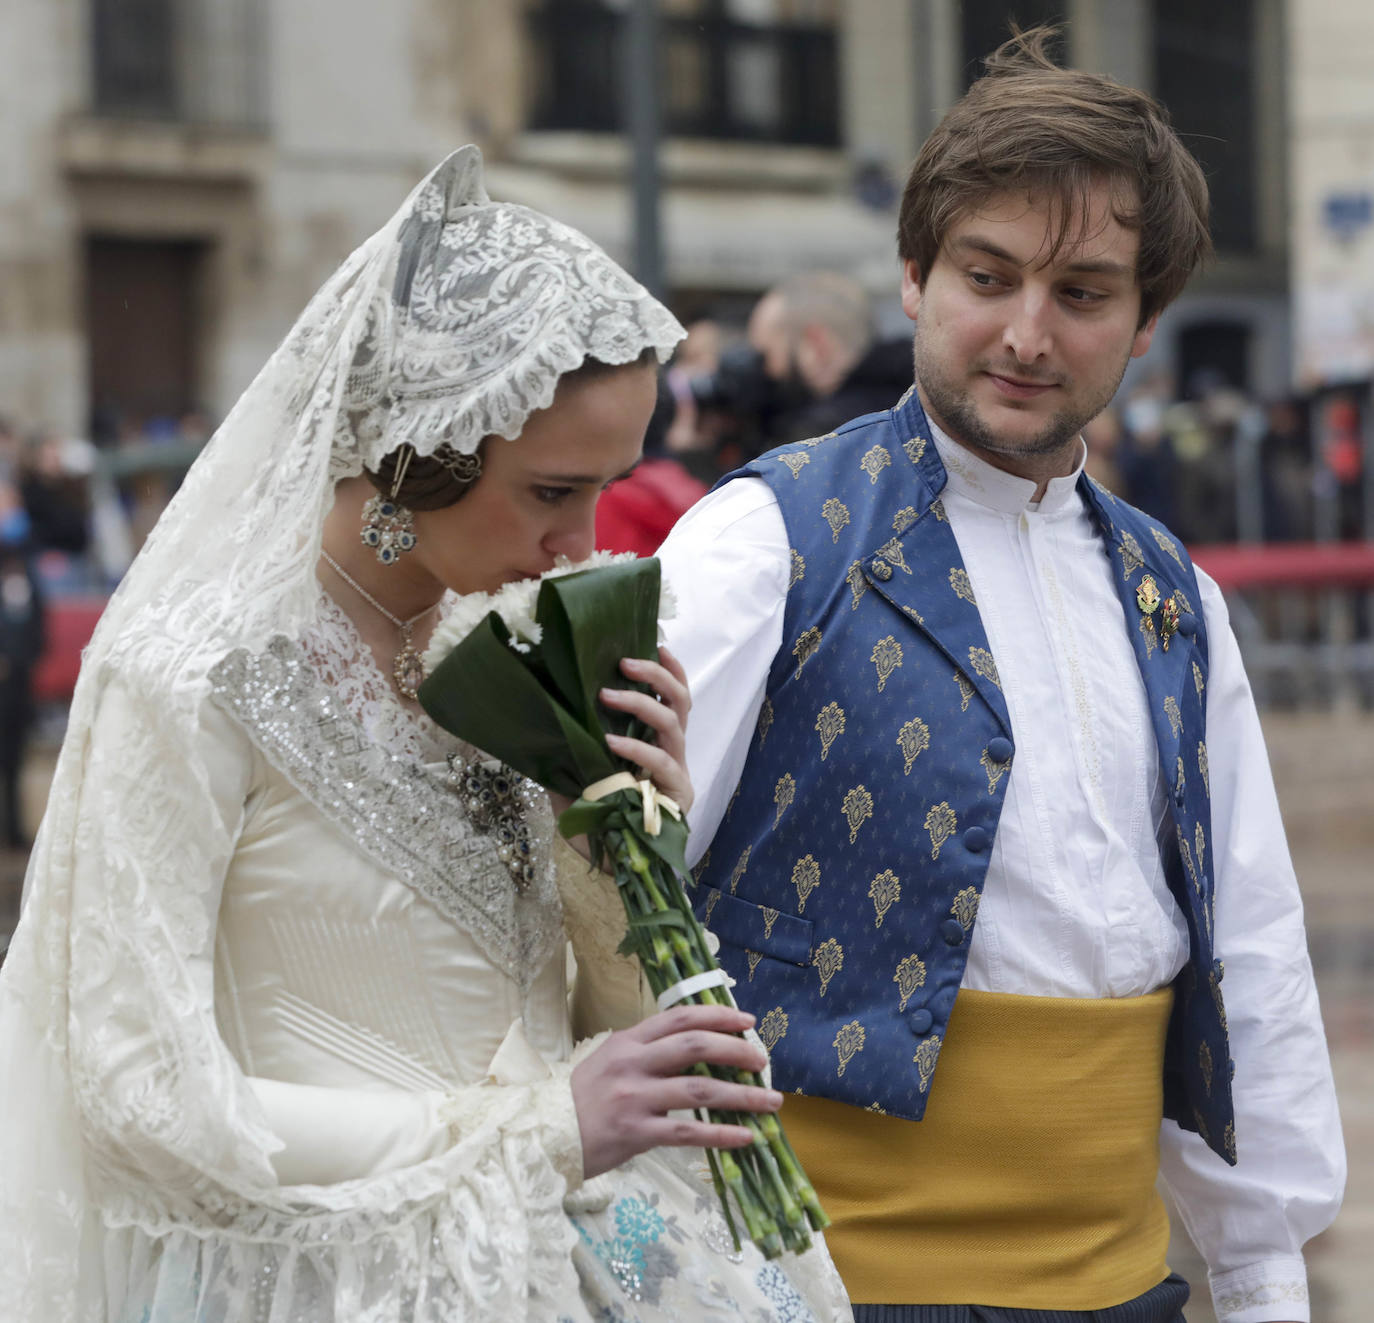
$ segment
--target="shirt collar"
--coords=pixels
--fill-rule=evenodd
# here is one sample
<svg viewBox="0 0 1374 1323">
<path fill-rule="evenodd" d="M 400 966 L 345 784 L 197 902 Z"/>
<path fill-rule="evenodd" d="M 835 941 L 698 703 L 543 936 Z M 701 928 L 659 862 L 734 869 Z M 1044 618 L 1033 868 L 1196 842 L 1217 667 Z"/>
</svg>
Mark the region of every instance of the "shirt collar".
<svg viewBox="0 0 1374 1323">
<path fill-rule="evenodd" d="M 1041 500 L 1037 504 L 1032 499 L 1037 484 L 995 467 L 949 437 L 927 414 L 931 435 L 947 474 L 946 494 L 957 494 L 974 503 L 1004 514 L 1036 513 L 1047 515 L 1059 513 L 1070 506 L 1075 497 L 1076 485 L 1086 459 L 1086 446 L 1080 438 L 1078 461 L 1072 473 L 1051 479 Z"/>
</svg>

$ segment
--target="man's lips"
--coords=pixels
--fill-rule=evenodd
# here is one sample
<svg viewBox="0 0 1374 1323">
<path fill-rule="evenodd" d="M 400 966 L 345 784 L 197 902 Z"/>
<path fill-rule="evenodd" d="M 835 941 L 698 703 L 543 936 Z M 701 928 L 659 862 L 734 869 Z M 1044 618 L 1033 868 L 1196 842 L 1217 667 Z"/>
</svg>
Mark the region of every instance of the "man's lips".
<svg viewBox="0 0 1374 1323">
<path fill-rule="evenodd" d="M 984 374 L 1000 394 L 1007 398 L 1015 400 L 1026 400 L 1034 398 L 1058 387 L 1058 382 L 1024 378 L 1013 375 L 1006 375 L 986 369 Z"/>
</svg>

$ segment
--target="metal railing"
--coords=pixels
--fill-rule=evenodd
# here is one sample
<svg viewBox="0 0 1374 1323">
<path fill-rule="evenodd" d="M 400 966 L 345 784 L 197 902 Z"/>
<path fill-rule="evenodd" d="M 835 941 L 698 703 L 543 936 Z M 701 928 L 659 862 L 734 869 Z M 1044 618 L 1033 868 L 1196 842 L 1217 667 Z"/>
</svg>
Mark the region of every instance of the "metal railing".
<svg viewBox="0 0 1374 1323">
<path fill-rule="evenodd" d="M 267 0 L 91 0 L 91 112 L 100 117 L 153 120 L 228 128 L 260 128 L 266 121 L 267 63 Z"/>
<path fill-rule="evenodd" d="M 1203 546 L 1190 549 L 1198 565 L 1214 577 L 1225 592 L 1232 625 L 1241 648 L 1257 703 L 1262 707 L 1321 709 L 1357 706 L 1374 707 L 1374 541 Z"/>
</svg>

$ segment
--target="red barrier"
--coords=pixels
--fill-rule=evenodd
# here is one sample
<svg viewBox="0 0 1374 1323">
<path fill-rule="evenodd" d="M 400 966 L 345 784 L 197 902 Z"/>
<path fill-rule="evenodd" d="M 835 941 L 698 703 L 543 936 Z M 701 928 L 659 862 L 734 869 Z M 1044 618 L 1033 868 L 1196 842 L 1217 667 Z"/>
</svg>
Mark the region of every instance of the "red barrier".
<svg viewBox="0 0 1374 1323">
<path fill-rule="evenodd" d="M 1196 564 L 1214 578 L 1223 590 L 1290 587 L 1335 588 L 1374 588 L 1374 541 L 1326 543 L 1216 544 L 1188 548 Z"/>
<path fill-rule="evenodd" d="M 45 619 L 46 645 L 34 673 L 33 688 L 35 698 L 41 702 L 66 702 L 71 698 L 79 670 L 82 650 L 89 641 L 107 600 L 104 596 L 61 597 L 49 602 Z"/>
<path fill-rule="evenodd" d="M 1227 591 L 1262 588 L 1297 587 L 1374 588 L 1374 541 L 1330 543 L 1214 544 L 1189 548 L 1192 559 Z M 71 698 L 79 670 L 81 651 L 89 641 L 107 599 L 94 595 L 50 599 L 47 615 L 47 647 L 34 673 L 35 696 L 42 702 L 65 702 Z"/>
</svg>

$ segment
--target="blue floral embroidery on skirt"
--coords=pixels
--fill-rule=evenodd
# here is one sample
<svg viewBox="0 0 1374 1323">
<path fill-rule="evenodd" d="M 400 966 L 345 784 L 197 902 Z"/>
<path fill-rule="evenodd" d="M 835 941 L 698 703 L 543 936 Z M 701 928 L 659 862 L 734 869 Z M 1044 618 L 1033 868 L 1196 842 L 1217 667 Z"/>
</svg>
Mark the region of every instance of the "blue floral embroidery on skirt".
<svg viewBox="0 0 1374 1323">
<path fill-rule="evenodd" d="M 815 1323 L 815 1316 L 780 1267 L 774 1263 L 768 1262 L 761 1266 L 756 1276 L 756 1283 L 775 1309 L 777 1323 Z"/>
<path fill-rule="evenodd" d="M 612 1209 L 617 1236 L 609 1239 L 594 1239 L 578 1217 L 574 1222 L 583 1241 L 610 1273 L 626 1296 L 632 1301 L 656 1304 L 660 1298 L 664 1281 L 679 1276 L 678 1258 L 663 1240 L 665 1235 L 680 1242 L 685 1238 L 674 1218 L 666 1218 L 656 1209 L 657 1195 L 645 1197 L 627 1196 L 617 1200 Z"/>
</svg>

